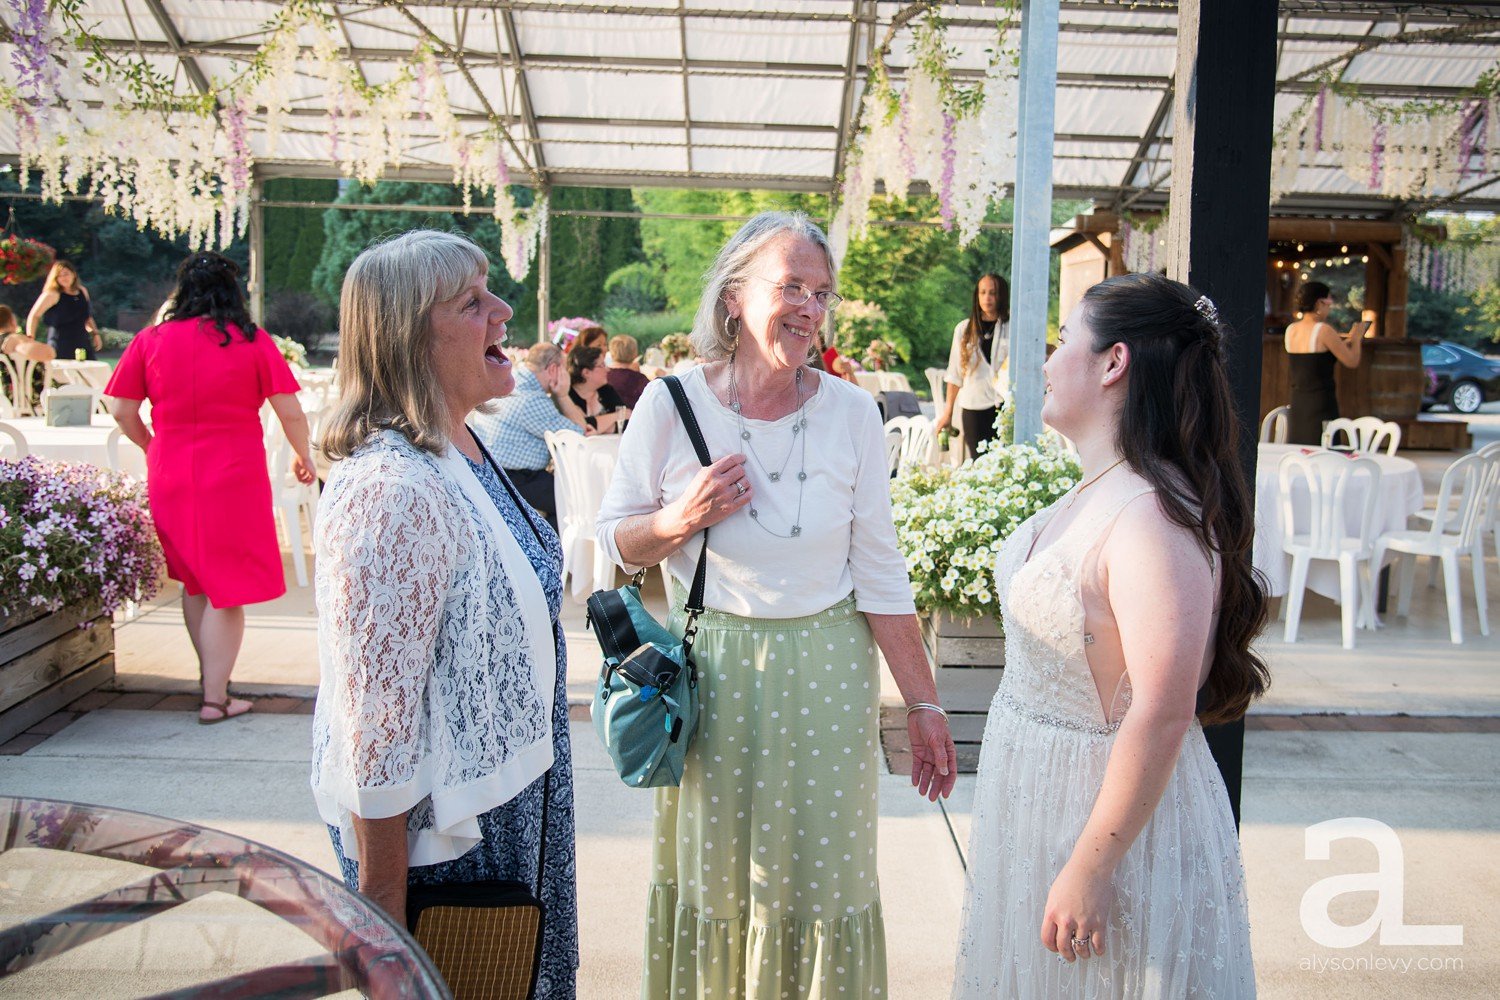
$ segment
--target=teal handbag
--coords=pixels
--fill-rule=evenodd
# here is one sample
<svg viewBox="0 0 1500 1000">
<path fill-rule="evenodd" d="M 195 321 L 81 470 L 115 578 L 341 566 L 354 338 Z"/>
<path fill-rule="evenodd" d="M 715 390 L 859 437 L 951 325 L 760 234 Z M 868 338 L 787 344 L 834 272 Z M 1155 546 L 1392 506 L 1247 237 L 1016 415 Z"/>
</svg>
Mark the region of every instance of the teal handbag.
<svg viewBox="0 0 1500 1000">
<path fill-rule="evenodd" d="M 696 669 L 691 655 L 698 615 L 702 614 L 708 533 L 705 529 L 692 586 L 684 608 L 687 616 L 683 637 L 677 637 L 644 608 L 639 593 L 646 570 L 640 570 L 624 588 L 597 591 L 588 598 L 586 620 L 601 645 L 604 659 L 592 706 L 593 725 L 623 782 L 631 787 L 675 787 L 681 783 L 686 757 L 699 717 Z M 678 379 L 670 376 L 665 379 L 701 463 L 705 466 L 712 464 L 701 431 Z"/>
</svg>

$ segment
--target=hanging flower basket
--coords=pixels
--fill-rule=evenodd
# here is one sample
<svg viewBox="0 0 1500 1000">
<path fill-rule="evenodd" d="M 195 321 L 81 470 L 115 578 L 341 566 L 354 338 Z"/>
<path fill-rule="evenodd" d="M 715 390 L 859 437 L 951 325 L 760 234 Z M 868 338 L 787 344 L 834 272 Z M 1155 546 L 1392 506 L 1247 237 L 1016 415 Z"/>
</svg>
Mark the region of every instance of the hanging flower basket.
<svg viewBox="0 0 1500 1000">
<path fill-rule="evenodd" d="M 54 261 L 56 254 L 52 247 L 39 241 L 13 234 L 8 234 L 0 238 L 0 280 L 9 285 L 21 284 L 35 280 L 43 276 Z"/>
</svg>

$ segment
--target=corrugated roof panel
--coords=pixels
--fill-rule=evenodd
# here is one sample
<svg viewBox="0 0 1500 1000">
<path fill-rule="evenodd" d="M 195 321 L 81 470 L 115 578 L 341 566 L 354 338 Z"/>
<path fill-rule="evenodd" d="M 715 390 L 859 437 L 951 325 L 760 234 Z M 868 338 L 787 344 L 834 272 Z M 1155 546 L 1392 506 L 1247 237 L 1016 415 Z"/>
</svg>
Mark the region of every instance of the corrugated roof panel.
<svg viewBox="0 0 1500 1000">
<path fill-rule="evenodd" d="M 692 76 L 689 81 L 689 97 L 694 121 L 757 123 L 771 125 L 812 125 L 837 126 L 843 83 L 837 79 L 795 79 L 775 77 L 765 78 L 724 75 L 720 76 Z"/>
</svg>

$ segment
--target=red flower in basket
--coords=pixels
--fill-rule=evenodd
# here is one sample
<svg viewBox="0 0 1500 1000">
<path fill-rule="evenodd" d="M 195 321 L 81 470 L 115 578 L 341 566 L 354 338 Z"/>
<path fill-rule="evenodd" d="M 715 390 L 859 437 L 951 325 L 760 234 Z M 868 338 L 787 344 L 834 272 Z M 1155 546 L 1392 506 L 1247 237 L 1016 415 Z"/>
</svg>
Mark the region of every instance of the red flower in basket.
<svg viewBox="0 0 1500 1000">
<path fill-rule="evenodd" d="M 3 267 L 4 274 L 2 279 L 5 284 L 21 284 L 41 278 L 51 266 L 56 256 L 54 249 L 45 243 L 13 234 L 7 234 L 0 238 L 0 263 Z"/>
</svg>

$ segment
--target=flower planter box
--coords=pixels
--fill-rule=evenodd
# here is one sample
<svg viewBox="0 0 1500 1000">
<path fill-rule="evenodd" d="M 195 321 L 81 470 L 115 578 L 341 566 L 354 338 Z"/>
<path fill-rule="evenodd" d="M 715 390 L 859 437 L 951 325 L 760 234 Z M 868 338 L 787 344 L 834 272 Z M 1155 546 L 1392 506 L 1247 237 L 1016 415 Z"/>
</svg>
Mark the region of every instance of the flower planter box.
<svg viewBox="0 0 1500 1000">
<path fill-rule="evenodd" d="M 939 702 L 949 711 L 951 728 L 958 753 L 960 773 L 974 773 L 988 710 L 1003 673 L 1004 663 L 1004 634 L 992 619 L 954 619 L 943 613 L 921 615 L 921 628 L 924 644 L 934 665 Z"/>
<path fill-rule="evenodd" d="M 113 623 L 111 617 L 99 615 L 97 606 L 79 602 L 54 612 L 35 610 L 8 616 L 0 615 L 0 744 L 11 739 L 83 695 L 113 679 L 115 671 Z"/>
</svg>

